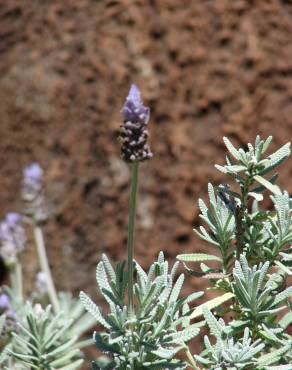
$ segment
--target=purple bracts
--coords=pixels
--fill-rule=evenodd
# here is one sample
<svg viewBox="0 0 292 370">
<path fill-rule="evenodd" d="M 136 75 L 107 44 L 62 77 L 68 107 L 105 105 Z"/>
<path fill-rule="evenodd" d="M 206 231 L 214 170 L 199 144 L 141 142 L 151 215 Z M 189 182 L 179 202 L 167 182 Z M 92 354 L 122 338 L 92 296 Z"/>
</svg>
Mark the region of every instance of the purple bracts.
<svg viewBox="0 0 292 370">
<path fill-rule="evenodd" d="M 35 162 L 25 167 L 23 171 L 23 176 L 22 197 L 26 204 L 24 211 L 27 215 L 31 217 L 38 222 L 42 222 L 46 220 L 48 216 L 48 209 L 44 194 L 44 174 L 43 170 L 39 164 Z"/>
<path fill-rule="evenodd" d="M 39 164 L 37 163 L 33 163 L 30 165 L 25 167 L 23 171 L 23 198 L 30 201 L 34 199 L 38 196 L 42 189 L 43 183 L 43 171 Z"/>
<path fill-rule="evenodd" d="M 9 310 L 11 308 L 11 304 L 10 299 L 8 295 L 4 293 L 1 293 L 0 296 L 0 309 L 1 313 L 7 311 L 5 310 Z"/>
<path fill-rule="evenodd" d="M 26 240 L 26 234 L 24 229 L 22 225 L 22 218 L 19 214 L 15 213 L 8 213 L 4 221 L 0 222 L 0 254 L 7 265 L 14 264 L 16 261 L 17 255 L 22 252 L 25 248 Z"/>
<path fill-rule="evenodd" d="M 152 158 L 153 155 L 147 142 L 149 134 L 147 129 L 147 125 L 150 117 L 150 109 L 144 106 L 139 88 L 133 83 L 130 90 L 122 111 L 124 122 L 121 126 L 120 134 L 119 138 L 122 145 L 121 150 L 121 154 L 123 159 L 128 162 L 143 161 Z"/>
<path fill-rule="evenodd" d="M 12 306 L 12 304 L 10 298 L 7 294 L 2 291 L 0 293 L 0 315 L 4 314 L 5 315 L 5 319 L 4 324 L 1 330 L 0 331 L 0 339 L 6 338 L 7 334 L 12 332 L 12 331 L 16 332 L 17 330 L 17 326 L 16 313 Z"/>
</svg>

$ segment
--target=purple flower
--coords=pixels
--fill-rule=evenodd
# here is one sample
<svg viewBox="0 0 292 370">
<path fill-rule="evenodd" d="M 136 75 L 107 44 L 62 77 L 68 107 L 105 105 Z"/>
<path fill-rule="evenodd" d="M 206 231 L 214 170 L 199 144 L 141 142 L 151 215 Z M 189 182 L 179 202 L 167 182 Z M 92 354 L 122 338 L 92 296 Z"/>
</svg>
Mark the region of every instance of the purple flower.
<svg viewBox="0 0 292 370">
<path fill-rule="evenodd" d="M 15 213 L 8 213 L 4 221 L 0 222 L 0 254 L 4 261 L 7 265 L 14 264 L 16 261 L 17 255 L 24 250 L 26 242 L 26 236 L 25 231 L 22 225 L 22 218 L 19 214 Z"/>
<path fill-rule="evenodd" d="M 0 295 L 0 309 L 1 313 L 2 313 L 10 309 L 11 309 L 11 304 L 10 299 L 8 295 L 4 293 L 3 293 L 1 294 Z"/>
<path fill-rule="evenodd" d="M 24 181 L 26 181 L 37 184 L 42 184 L 43 180 L 43 171 L 39 164 L 35 162 L 30 165 L 26 166 L 23 171 Z"/>
<path fill-rule="evenodd" d="M 121 154 L 123 159 L 128 162 L 143 161 L 151 158 L 153 155 L 147 142 L 148 136 L 149 136 L 147 128 L 146 129 L 150 116 L 150 110 L 148 107 L 144 106 L 139 88 L 134 83 L 131 87 L 122 111 L 124 122 L 121 127 L 119 139 L 122 145 L 121 150 Z"/>
<path fill-rule="evenodd" d="M 23 179 L 22 196 L 26 203 L 25 213 L 31 217 L 35 220 L 39 222 L 47 220 L 48 215 L 48 211 L 47 206 L 44 195 L 44 181 L 43 170 L 38 163 L 33 163 L 25 167 L 23 171 Z"/>
<path fill-rule="evenodd" d="M 13 331 L 17 331 L 17 328 L 16 313 L 12 306 L 11 301 L 9 296 L 3 292 L 1 293 L 0 294 L 0 315 L 4 314 L 5 315 L 5 319 L 4 324 L 1 330 L 0 331 L 0 338 L 6 338 L 7 334 L 12 332 Z"/>
<path fill-rule="evenodd" d="M 150 111 L 149 107 L 145 107 L 141 98 L 141 94 L 139 89 L 136 84 L 132 84 L 127 99 L 126 97 L 126 102 L 122 110 L 123 118 L 124 116 L 124 121 L 137 122 L 138 122 L 145 125 L 148 123 L 150 116 Z"/>
<path fill-rule="evenodd" d="M 7 226 L 8 226 L 10 230 L 12 230 L 21 225 L 22 221 L 22 216 L 16 213 L 11 212 L 6 215 L 6 220 Z"/>
<path fill-rule="evenodd" d="M 23 197 L 25 200 L 30 201 L 34 200 L 39 195 L 42 190 L 43 184 L 43 171 L 39 164 L 37 163 L 33 163 L 30 165 L 25 167 L 23 171 L 23 187 L 22 191 Z"/>
<path fill-rule="evenodd" d="M 47 279 L 46 274 L 42 271 L 41 271 L 37 273 L 36 278 L 36 286 L 39 293 L 43 295 L 47 293 L 48 289 L 47 283 Z"/>
</svg>

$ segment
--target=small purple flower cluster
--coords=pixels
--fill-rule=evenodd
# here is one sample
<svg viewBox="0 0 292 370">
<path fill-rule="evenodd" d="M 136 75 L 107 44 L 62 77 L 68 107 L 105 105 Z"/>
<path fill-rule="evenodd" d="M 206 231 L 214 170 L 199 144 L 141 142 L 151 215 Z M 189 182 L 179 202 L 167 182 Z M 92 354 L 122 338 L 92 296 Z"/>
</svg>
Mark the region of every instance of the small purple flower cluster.
<svg viewBox="0 0 292 370">
<path fill-rule="evenodd" d="M 33 218 L 37 222 L 46 220 L 48 216 L 48 211 L 47 206 L 43 192 L 44 185 L 44 181 L 43 170 L 38 163 L 33 163 L 23 169 L 23 176 L 22 197 L 26 203 L 25 213 Z"/>
<path fill-rule="evenodd" d="M 22 225 L 22 218 L 19 214 L 15 213 L 8 213 L 4 221 L 0 222 L 0 254 L 4 261 L 8 266 L 12 265 L 16 262 L 18 254 L 22 252 L 25 248 L 26 242 L 26 234 L 24 229 Z"/>
<path fill-rule="evenodd" d="M 2 292 L 0 295 L 0 315 L 5 315 L 5 322 L 0 333 L 0 338 L 6 337 L 7 334 L 13 331 L 15 332 L 17 328 L 16 315 L 16 313 L 13 308 L 11 302 L 10 298 L 7 294 Z"/>
<path fill-rule="evenodd" d="M 40 295 L 44 295 L 47 294 L 48 290 L 47 279 L 46 274 L 42 271 L 41 271 L 37 273 L 36 278 L 36 282 L 35 282 L 37 290 Z"/>
<path fill-rule="evenodd" d="M 43 186 L 43 171 L 39 164 L 37 163 L 33 163 L 30 165 L 25 167 L 23 171 L 23 198 L 28 201 L 33 201 L 39 195 L 42 190 Z"/>
<path fill-rule="evenodd" d="M 121 155 L 124 160 L 128 162 L 144 161 L 153 157 L 153 155 L 147 142 L 149 135 L 147 128 L 150 116 L 150 109 L 144 106 L 139 88 L 133 84 L 130 90 L 124 106 L 122 110 L 122 114 L 125 122 L 121 126 L 120 134 L 119 138 L 122 145 L 121 148 Z"/>
</svg>

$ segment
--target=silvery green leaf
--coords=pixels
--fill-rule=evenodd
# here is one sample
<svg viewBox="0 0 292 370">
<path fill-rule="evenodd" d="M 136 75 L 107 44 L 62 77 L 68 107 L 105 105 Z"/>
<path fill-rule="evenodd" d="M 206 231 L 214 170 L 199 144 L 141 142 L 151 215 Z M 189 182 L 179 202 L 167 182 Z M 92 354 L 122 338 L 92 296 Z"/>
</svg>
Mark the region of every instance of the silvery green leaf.
<svg viewBox="0 0 292 370">
<path fill-rule="evenodd" d="M 270 365 L 278 361 L 280 357 L 288 351 L 291 350 L 291 345 L 289 344 L 286 345 L 280 348 L 269 353 L 267 353 L 258 358 L 257 362 L 258 364 L 258 366 L 265 366 Z"/>
<path fill-rule="evenodd" d="M 225 167 L 227 171 L 227 172 L 234 173 L 239 173 L 243 171 L 246 171 L 246 166 L 240 165 L 232 165 L 230 166 L 225 166 Z"/>
<path fill-rule="evenodd" d="M 184 262 L 193 262 L 210 261 L 217 261 L 222 262 L 222 260 L 221 258 L 216 256 L 203 253 L 193 253 L 191 254 L 182 254 L 177 256 L 177 259 Z"/>
<path fill-rule="evenodd" d="M 291 276 L 292 274 L 292 270 L 287 267 L 282 263 L 279 261 L 275 261 L 275 263 L 282 271 L 286 273 L 286 274 Z"/>
<path fill-rule="evenodd" d="M 192 319 L 201 316 L 203 313 L 203 307 L 207 307 L 209 310 L 217 307 L 223 303 L 229 300 L 234 297 L 234 294 L 230 292 L 229 292 L 217 297 L 216 297 L 201 305 L 197 307 L 196 308 L 190 316 Z"/>
<path fill-rule="evenodd" d="M 162 347 L 158 349 L 151 352 L 161 358 L 168 359 L 169 359 L 173 358 L 176 353 L 177 353 L 179 349 L 170 349 L 162 348 Z"/>
<path fill-rule="evenodd" d="M 256 175 L 255 174 L 254 179 L 274 194 L 279 195 L 283 194 L 278 186 L 273 184 L 261 176 L 260 175 Z"/>
<path fill-rule="evenodd" d="M 290 311 L 286 314 L 285 314 L 283 318 L 279 321 L 279 325 L 284 329 L 285 329 L 290 325 L 292 324 L 292 311 Z"/>
<path fill-rule="evenodd" d="M 110 277 L 112 281 L 115 281 L 116 279 L 116 275 L 114 270 L 106 254 L 102 254 L 102 261 L 106 271 Z"/>
<path fill-rule="evenodd" d="M 191 325 L 183 330 L 178 332 L 173 335 L 172 336 L 172 341 L 179 344 L 180 343 L 188 342 L 192 339 L 197 336 L 200 330 L 196 325 L 196 324 L 192 325 Z"/>
<path fill-rule="evenodd" d="M 281 292 L 276 295 L 273 303 L 273 307 L 275 306 L 292 296 L 292 286 L 289 287 L 285 289 L 285 290 Z"/>
<path fill-rule="evenodd" d="M 215 168 L 221 172 L 226 174 L 228 172 L 226 166 L 223 166 L 215 164 Z"/>
<path fill-rule="evenodd" d="M 263 195 L 255 192 L 249 192 L 248 195 L 252 197 L 258 202 L 262 201 L 263 199 Z"/>
<path fill-rule="evenodd" d="M 240 160 L 240 156 L 237 149 L 235 148 L 231 142 L 227 137 L 223 137 L 223 140 L 227 148 L 230 153 L 235 159 Z"/>
<path fill-rule="evenodd" d="M 209 309 L 205 306 L 203 306 L 202 309 L 203 314 L 206 321 L 210 329 L 211 334 L 212 334 L 217 338 L 221 338 L 222 334 L 223 331 L 224 333 L 224 326 L 218 322 Z"/>
<path fill-rule="evenodd" d="M 286 159 L 288 158 L 291 152 L 290 147 L 290 143 L 287 143 L 279 149 L 274 153 L 268 157 L 269 161 L 264 170 L 262 172 L 261 170 L 261 175 L 263 175 L 269 172 L 279 165 Z"/>
<path fill-rule="evenodd" d="M 102 315 L 99 309 L 95 303 L 83 292 L 81 290 L 80 295 L 80 299 L 83 304 L 85 308 L 97 321 L 99 323 L 106 328 L 110 328 L 109 324 L 106 321 Z"/>
<path fill-rule="evenodd" d="M 261 153 L 264 154 L 270 145 L 270 144 L 272 141 L 273 137 L 271 136 L 269 136 L 264 143 L 263 146 Z"/>
</svg>

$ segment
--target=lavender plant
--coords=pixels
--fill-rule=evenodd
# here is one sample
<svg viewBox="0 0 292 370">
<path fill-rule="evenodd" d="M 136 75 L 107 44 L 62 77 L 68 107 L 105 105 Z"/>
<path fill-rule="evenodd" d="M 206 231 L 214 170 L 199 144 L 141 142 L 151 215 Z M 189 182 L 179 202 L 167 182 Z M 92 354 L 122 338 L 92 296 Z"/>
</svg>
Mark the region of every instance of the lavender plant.
<svg viewBox="0 0 292 370">
<path fill-rule="evenodd" d="M 44 185 L 43 170 L 36 162 L 24 169 L 22 196 L 25 203 L 25 207 L 21 215 L 14 213 L 9 213 L 6 218 L 0 225 L 0 254 L 9 271 L 11 278 L 11 286 L 2 288 L 0 296 L 0 325 L 1 341 L 0 368 L 14 370 L 20 369 L 55 370 L 68 370 L 79 369 L 83 361 L 81 348 L 94 343 L 91 339 L 81 340 L 82 336 L 91 328 L 94 322 L 93 318 L 86 313 L 81 302 L 68 293 L 57 292 L 52 277 L 46 252 L 42 230 L 42 225 L 48 216 L 48 209 L 44 192 Z M 27 244 L 26 229 L 32 228 L 35 239 L 35 244 L 41 270 L 36 277 L 36 288 L 28 296 L 24 296 L 22 273 L 21 254 L 25 251 Z"/>
<path fill-rule="evenodd" d="M 205 338 L 206 351 L 193 357 L 207 369 L 247 369 L 251 370 L 274 369 L 292 369 L 292 338 L 287 329 L 292 322 L 291 301 L 292 287 L 287 285 L 287 278 L 292 275 L 291 264 L 292 221 L 291 223 L 292 203 L 287 191 L 282 191 L 276 183 L 278 175 L 274 174 L 264 177 L 290 156 L 290 143 L 286 144 L 274 153 L 265 158 L 264 154 L 272 141 L 271 137 L 264 141 L 258 135 L 254 145 L 248 144 L 246 149 L 236 149 L 228 139 L 223 138 L 229 153 L 226 158 L 227 164 L 223 166 L 216 165 L 217 169 L 231 177 L 238 184 L 234 190 L 227 184 L 216 186 L 208 184 L 209 207 L 203 200 L 199 199 L 200 216 L 207 226 L 195 231 L 200 237 L 214 246 L 217 252 L 213 254 L 197 253 L 179 255 L 178 259 L 186 264 L 191 262 L 200 264 L 201 271 L 191 269 L 186 265 L 186 269 L 190 274 L 208 279 L 213 288 L 224 293 L 199 307 L 192 313 L 191 318 L 204 317 L 212 333 L 216 338 L 216 342 L 213 346 L 207 335 Z M 270 198 L 273 204 L 274 210 L 265 210 L 261 205 L 267 190 L 271 193 Z M 222 319 L 227 313 L 234 318 L 227 326 Z M 225 301 L 232 301 L 229 306 L 221 306 Z M 218 322 L 209 309 L 213 309 L 219 320 Z M 217 268 L 209 267 L 212 262 L 218 264 Z"/>
<path fill-rule="evenodd" d="M 178 266 L 177 262 L 169 272 L 168 264 L 161 251 L 157 261 L 153 263 L 147 274 L 134 258 L 134 230 L 139 162 L 150 159 L 152 154 L 147 143 L 148 133 L 146 127 L 148 123 L 150 114 L 149 109 L 143 105 L 139 90 L 136 85 L 132 85 L 124 107 L 122 111 L 124 122 L 121 128 L 120 139 L 122 144 L 121 151 L 122 158 L 132 164 L 132 180 L 128 232 L 128 263 L 126 272 L 124 264 L 120 264 L 114 269 L 105 254 L 97 266 L 96 277 L 100 292 L 109 306 L 109 313 L 104 315 L 101 311 L 85 293 L 81 292 L 80 297 L 86 309 L 94 316 L 96 320 L 107 331 L 99 333 L 95 331 L 94 336 L 97 348 L 111 356 L 105 367 L 97 361 L 93 363 L 93 369 L 171 369 L 186 369 L 186 362 L 174 358 L 179 350 L 188 351 L 186 343 L 197 335 L 202 323 L 190 324 L 190 311 L 189 303 L 202 296 L 202 292 L 195 293 L 184 299 L 178 298 L 185 278 L 181 274 L 175 282 L 175 273 Z M 134 280 L 134 270 L 137 274 Z"/>
<path fill-rule="evenodd" d="M 292 322 L 291 301 L 292 287 L 288 285 L 292 270 L 292 219 L 292 201 L 287 191 L 282 191 L 277 184 L 278 174 L 272 173 L 290 154 L 290 143 L 265 158 L 272 139 L 263 140 L 257 135 L 254 146 L 250 143 L 244 148 L 236 149 L 229 139 L 223 138 L 228 152 L 225 166 L 216 165 L 217 169 L 231 178 L 237 185 L 233 188 L 228 184 L 208 185 L 209 205 L 199 198 L 200 217 L 206 225 L 194 231 L 214 247 L 214 253 L 190 253 L 176 256 L 184 265 L 188 274 L 208 280 L 212 290 L 220 292 L 217 296 L 195 307 L 192 303 L 203 296 L 203 292 L 195 292 L 184 298 L 180 296 L 185 274 L 177 276 L 178 260 L 170 269 L 162 251 L 146 273 L 134 257 L 134 237 L 139 167 L 140 163 L 153 157 L 148 142 L 148 124 L 151 112 L 143 103 L 138 87 L 133 84 L 122 110 L 123 120 L 120 132 L 121 156 L 130 165 L 132 172 L 128 226 L 127 263 L 121 262 L 114 267 L 105 254 L 95 269 L 99 292 L 109 307 L 105 314 L 84 292 L 80 292 L 80 300 L 75 300 L 69 292 L 58 292 L 55 287 L 47 256 L 42 227 L 50 213 L 44 190 L 44 172 L 36 162 L 26 167 L 23 173 L 22 197 L 26 206 L 21 213 L 9 213 L 0 225 L 0 255 L 9 270 L 11 284 L 0 289 L 0 367 L 6 370 L 79 370 L 83 361 L 81 349 L 94 342 L 97 348 L 107 356 L 92 362 L 92 370 L 145 370 L 150 369 L 241 370 L 292 370 L 292 339 L 288 329 Z M 36 289 L 28 295 L 24 296 L 21 259 L 28 245 L 26 234 L 27 228 L 33 232 L 40 270 L 36 277 Z M 192 355 L 187 343 L 200 334 L 200 328 L 206 325 L 210 334 L 204 336 L 205 349 L 201 353 Z M 94 323 L 101 329 L 94 332 L 93 339 L 80 339 Z M 271 193 L 270 198 L 273 209 L 264 209 L 263 202 L 267 192 Z M 201 271 L 189 267 L 188 263 L 198 263 Z"/>
</svg>

